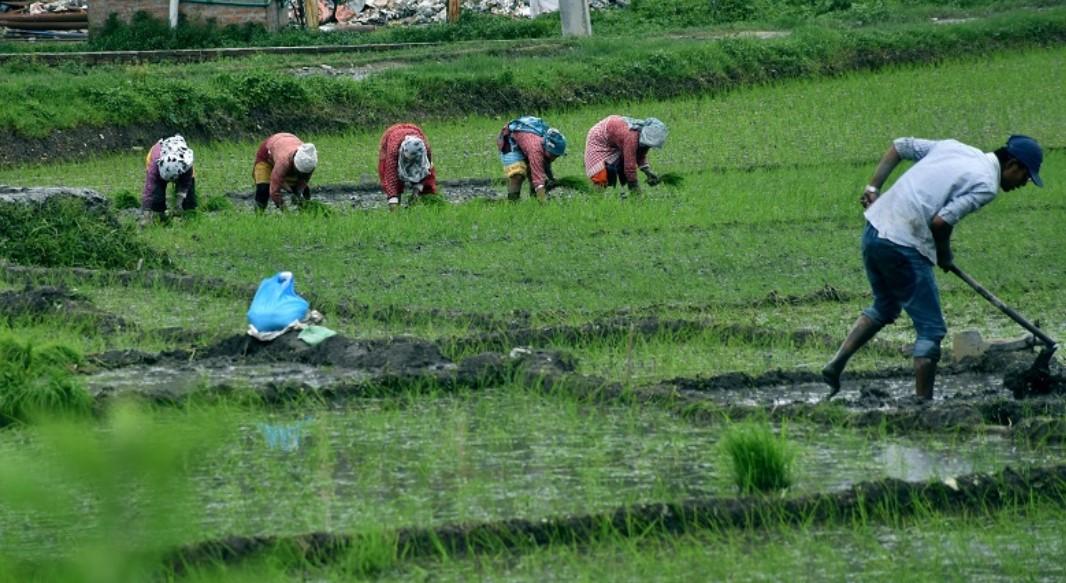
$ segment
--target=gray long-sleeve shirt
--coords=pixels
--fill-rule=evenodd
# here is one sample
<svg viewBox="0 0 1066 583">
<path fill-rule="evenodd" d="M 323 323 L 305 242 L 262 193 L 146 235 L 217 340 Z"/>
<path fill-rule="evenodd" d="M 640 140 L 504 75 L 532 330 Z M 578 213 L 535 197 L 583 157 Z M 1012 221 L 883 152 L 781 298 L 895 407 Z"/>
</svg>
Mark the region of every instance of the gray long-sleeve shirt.
<svg viewBox="0 0 1066 583">
<path fill-rule="evenodd" d="M 930 226 L 933 217 L 939 215 L 945 222 L 954 225 L 965 216 L 992 201 L 998 192 L 1000 179 L 1000 165 L 995 155 L 953 140 L 929 140 L 914 138 L 899 138 L 894 141 L 894 145 L 901 158 L 918 161 L 908 170 L 866 210 L 865 217 L 882 237 L 898 244 L 914 248 L 935 264 L 937 260 L 936 248 Z"/>
</svg>

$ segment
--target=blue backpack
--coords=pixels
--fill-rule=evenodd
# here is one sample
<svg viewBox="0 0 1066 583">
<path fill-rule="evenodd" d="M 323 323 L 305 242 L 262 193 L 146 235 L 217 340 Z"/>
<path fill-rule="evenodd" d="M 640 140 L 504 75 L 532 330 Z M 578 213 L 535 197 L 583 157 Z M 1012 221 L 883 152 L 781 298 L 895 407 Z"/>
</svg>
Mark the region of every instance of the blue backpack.
<svg viewBox="0 0 1066 583">
<path fill-rule="evenodd" d="M 507 123 L 497 137 L 497 145 L 501 153 L 505 154 L 511 152 L 516 146 L 511 134 L 521 132 L 532 133 L 544 138 L 544 146 L 546 151 L 556 156 L 560 156 L 565 153 L 566 141 L 561 133 L 553 129 L 542 119 L 534 116 L 524 116 Z"/>
<path fill-rule="evenodd" d="M 309 303 L 295 292 L 293 274 L 289 272 L 280 272 L 275 275 L 262 280 L 247 312 L 248 322 L 260 332 L 270 332 L 283 330 L 293 322 L 302 319 L 308 311 Z"/>
</svg>

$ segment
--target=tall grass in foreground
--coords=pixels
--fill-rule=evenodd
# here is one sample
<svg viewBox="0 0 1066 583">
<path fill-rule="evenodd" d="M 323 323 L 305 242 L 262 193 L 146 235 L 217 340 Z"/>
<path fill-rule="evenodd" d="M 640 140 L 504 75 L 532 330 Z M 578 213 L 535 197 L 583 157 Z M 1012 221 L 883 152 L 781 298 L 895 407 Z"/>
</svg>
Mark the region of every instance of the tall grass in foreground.
<svg viewBox="0 0 1066 583">
<path fill-rule="evenodd" d="M 768 422 L 747 421 L 732 425 L 726 432 L 721 442 L 721 448 L 729 459 L 735 482 L 742 493 L 770 492 L 787 488 L 792 484 L 795 455 L 794 446 L 788 441 L 783 428 L 780 435 L 775 435 Z"/>
<path fill-rule="evenodd" d="M 207 450 L 222 439 L 222 423 L 216 413 L 190 412 L 174 423 L 166 423 L 131 405 L 111 407 L 102 428 L 95 423 L 42 421 L 17 450 L 8 450 L 0 467 L 0 510 L 7 519 L 25 527 L 0 530 L 0 581 L 151 581 L 167 551 L 186 541 L 196 522 L 189 473 L 195 470 Z M 49 536 L 47 526 L 70 525 L 60 543 Z"/>
</svg>

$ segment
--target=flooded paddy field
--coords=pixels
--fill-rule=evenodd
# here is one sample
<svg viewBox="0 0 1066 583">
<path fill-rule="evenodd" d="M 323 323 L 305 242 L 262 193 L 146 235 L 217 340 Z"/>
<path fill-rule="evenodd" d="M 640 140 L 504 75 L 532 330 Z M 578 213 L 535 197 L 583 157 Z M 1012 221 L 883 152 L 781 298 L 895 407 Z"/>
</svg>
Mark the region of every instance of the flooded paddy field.
<svg viewBox="0 0 1066 583">
<path fill-rule="evenodd" d="M 219 438 L 193 453 L 196 467 L 188 476 L 176 537 L 187 542 L 231 536 L 290 535 L 312 532 L 351 533 L 371 524 L 383 529 L 484 523 L 514 519 L 533 520 L 607 512 L 619 507 L 676 500 L 730 498 L 736 491 L 719 446 L 726 424 L 693 423 L 668 411 L 636 405 L 599 405 L 563 396 L 542 396 L 512 384 L 472 393 L 423 397 L 351 400 L 330 406 L 310 405 L 279 411 L 224 410 Z M 891 435 L 793 422 L 779 428 L 800 446 L 792 496 L 842 491 L 861 482 L 894 479 L 910 482 L 938 481 L 976 473 L 996 473 L 1007 467 L 1049 466 L 1066 462 L 1066 444 L 1032 441 L 997 432 Z M 28 531 L 6 530 L 4 543 L 42 552 L 63 552 L 58 548 L 41 548 L 43 540 L 66 540 L 77 533 L 65 532 L 53 516 Z M 0 449 L 13 458 L 48 454 L 49 443 L 30 430 L 6 431 Z M 163 409 L 154 414 L 154 423 L 176 428 L 189 420 L 184 414 Z M 77 529 L 96 529 L 92 500 L 85 499 Z M 123 503 L 135 508 L 144 503 L 136 489 L 122 494 Z M 34 514 L 0 513 L 3 522 L 34 521 Z"/>
</svg>

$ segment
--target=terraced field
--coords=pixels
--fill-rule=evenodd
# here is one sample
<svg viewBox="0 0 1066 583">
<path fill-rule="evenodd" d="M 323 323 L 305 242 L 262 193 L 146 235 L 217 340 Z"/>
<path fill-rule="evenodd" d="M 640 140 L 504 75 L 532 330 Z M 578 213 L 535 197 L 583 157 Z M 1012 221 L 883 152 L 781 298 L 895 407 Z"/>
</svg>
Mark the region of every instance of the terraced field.
<svg viewBox="0 0 1066 583">
<path fill-rule="evenodd" d="M 90 396 L 94 415 L 77 420 L 11 424 L 0 432 L 0 573 L 11 579 L 135 580 L 150 576 L 190 580 L 505 579 L 509 580 L 784 579 L 1061 579 L 1066 481 L 1066 383 L 1056 362 L 1052 394 L 1017 400 L 1003 378 L 1034 360 L 1032 349 L 958 359 L 949 341 L 934 403 L 915 404 L 905 344 L 914 340 L 905 321 L 885 330 L 851 363 L 841 396 L 827 403 L 818 372 L 870 297 L 857 247 L 863 220 L 857 196 L 892 137 L 953 137 L 991 151 L 1015 131 L 1037 136 L 1047 149 L 1043 187 L 1010 192 L 960 225 L 953 240 L 958 263 L 1058 339 L 1066 333 L 1064 242 L 1066 141 L 1063 93 L 1033 88 L 1065 86 L 1062 49 L 1045 49 L 741 90 L 715 97 L 628 103 L 542 114 L 569 135 L 572 147 L 555 174 L 581 175 L 582 135 L 607 113 L 661 117 L 672 129 L 666 148 L 651 155 L 654 168 L 684 175 L 682 185 L 648 188 L 638 197 L 563 189 L 546 204 L 505 202 L 492 142 L 501 118 L 424 123 L 451 204 L 413 206 L 388 214 L 371 185 L 378 130 L 312 137 L 322 155 L 310 212 L 254 214 L 247 203 L 252 142 L 195 144 L 200 194 L 217 207 L 130 235 L 167 260 L 118 270 L 0 264 L 0 336 L 33 346 L 61 344 L 74 351 L 72 382 Z M 338 335 L 312 347 L 290 334 L 264 344 L 245 336 L 247 306 L 259 280 L 281 270 L 294 272 L 298 289 Z M 0 184 L 94 187 L 118 202 L 143 181 L 143 152 L 0 170 Z M 795 453 L 790 487 L 772 494 L 739 494 L 723 444 L 731 430 L 752 425 L 770 428 Z M 938 273 L 950 333 L 976 329 L 986 338 L 1020 339 L 1025 333 L 957 279 Z M 127 228 L 137 216 L 117 208 L 110 211 Z"/>
</svg>

